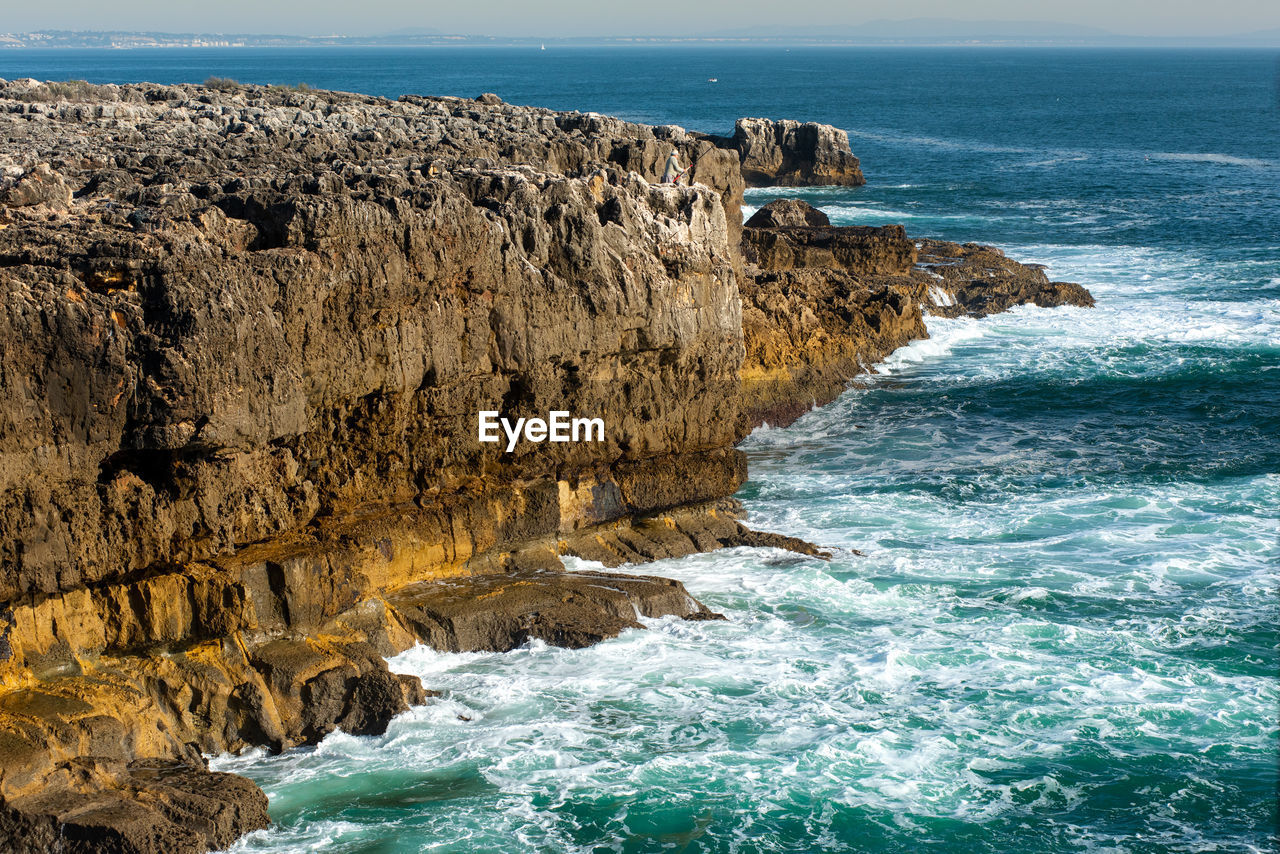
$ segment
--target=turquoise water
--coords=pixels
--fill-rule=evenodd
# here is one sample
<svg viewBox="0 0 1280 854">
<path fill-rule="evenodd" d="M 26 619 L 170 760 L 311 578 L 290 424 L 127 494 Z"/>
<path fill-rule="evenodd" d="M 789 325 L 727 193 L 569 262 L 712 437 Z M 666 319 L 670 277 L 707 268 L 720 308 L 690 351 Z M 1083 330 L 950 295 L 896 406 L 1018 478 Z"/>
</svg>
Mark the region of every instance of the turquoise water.
<svg viewBox="0 0 1280 854">
<path fill-rule="evenodd" d="M 786 852 L 818 851 L 1247 852 L 1273 849 L 1280 742 L 1280 116 L 1275 52 L 938 50 L 636 51 L 250 51 L 2 54 L 0 75 L 199 81 L 209 74 L 378 92 L 500 93 L 512 101 L 588 109 L 724 132 L 738 114 L 809 117 L 847 127 L 871 183 L 865 188 L 798 191 L 841 223 L 904 222 L 912 234 L 989 242 L 1094 290 L 1097 309 L 1021 309 L 982 321 L 929 319 L 932 338 L 900 351 L 844 397 L 783 430 L 762 428 L 746 441 L 752 480 L 741 492 L 754 524 L 838 548 L 830 564 L 772 551 L 735 550 L 644 567 L 682 580 L 728 623 L 660 622 L 585 651 L 533 646 L 505 655 L 447 655 L 416 648 L 392 661 L 446 696 L 397 719 L 381 739 L 332 735 L 313 750 L 219 758 L 214 766 L 252 776 L 269 792 L 275 827 L 242 840 L 235 852 L 593 851 Z"/>
</svg>

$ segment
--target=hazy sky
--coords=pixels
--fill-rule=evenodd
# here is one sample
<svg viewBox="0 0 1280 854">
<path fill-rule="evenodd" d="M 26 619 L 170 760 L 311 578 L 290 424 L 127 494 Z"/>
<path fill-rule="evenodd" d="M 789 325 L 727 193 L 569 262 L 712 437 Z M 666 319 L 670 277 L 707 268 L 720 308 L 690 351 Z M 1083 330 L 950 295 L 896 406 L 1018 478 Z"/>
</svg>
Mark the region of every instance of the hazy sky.
<svg viewBox="0 0 1280 854">
<path fill-rule="evenodd" d="M 1280 27 L 1280 3 L 1275 0 L 1103 0 L 971 0 L 961 3 L 932 0 L 900 0 L 893 4 L 863 0 L 812 0 L 802 3 L 767 0 L 501 0 L 453 0 L 447 3 L 406 0 L 275 0 L 41 0 L 34 2 L 0 1 L 0 31 L 24 31 L 44 28 L 266 33 L 367 35 L 411 27 L 470 34 L 562 36 L 589 35 L 678 35 L 752 26 L 846 26 L 884 18 L 940 17 L 973 20 L 1054 21 L 1092 26 L 1127 35 L 1209 36 Z"/>
</svg>

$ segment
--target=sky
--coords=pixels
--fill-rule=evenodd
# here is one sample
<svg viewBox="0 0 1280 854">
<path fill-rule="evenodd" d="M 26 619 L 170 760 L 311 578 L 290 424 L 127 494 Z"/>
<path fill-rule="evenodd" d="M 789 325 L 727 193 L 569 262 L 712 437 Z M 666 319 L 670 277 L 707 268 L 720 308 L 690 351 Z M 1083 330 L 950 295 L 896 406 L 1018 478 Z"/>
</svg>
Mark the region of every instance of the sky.
<svg viewBox="0 0 1280 854">
<path fill-rule="evenodd" d="M 847 27 L 878 19 L 951 18 L 967 20 L 1048 21 L 1096 27 L 1118 34 L 1142 36 L 1215 36 L 1280 28 L 1280 3 L 1275 0 L 1091 0 L 970 0 L 962 3 L 939 0 L 899 0 L 890 6 L 879 0 L 809 0 L 802 4 L 765 0 L 456 0 L 446 3 L 433 0 L 171 0 L 42 0 L 36 3 L 1 0 L 0 31 L 19 32 L 43 29 L 266 33 L 313 35 L 374 35 L 410 28 L 479 35 L 556 37 L 567 36 L 687 35 L 750 27 L 815 26 Z"/>
</svg>

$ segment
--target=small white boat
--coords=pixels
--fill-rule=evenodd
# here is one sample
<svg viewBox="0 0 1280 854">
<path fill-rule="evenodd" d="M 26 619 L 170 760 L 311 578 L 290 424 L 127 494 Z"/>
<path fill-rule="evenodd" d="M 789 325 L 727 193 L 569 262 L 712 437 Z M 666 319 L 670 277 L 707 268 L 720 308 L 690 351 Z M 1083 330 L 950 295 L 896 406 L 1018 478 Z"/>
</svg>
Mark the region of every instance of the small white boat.
<svg viewBox="0 0 1280 854">
<path fill-rule="evenodd" d="M 714 83 L 718 82 L 718 78 L 713 77 L 709 78 L 708 78 L 707 82 L 712 83 Z"/>
<path fill-rule="evenodd" d="M 540 46 L 540 50 L 545 51 L 545 44 L 541 44 Z"/>
</svg>

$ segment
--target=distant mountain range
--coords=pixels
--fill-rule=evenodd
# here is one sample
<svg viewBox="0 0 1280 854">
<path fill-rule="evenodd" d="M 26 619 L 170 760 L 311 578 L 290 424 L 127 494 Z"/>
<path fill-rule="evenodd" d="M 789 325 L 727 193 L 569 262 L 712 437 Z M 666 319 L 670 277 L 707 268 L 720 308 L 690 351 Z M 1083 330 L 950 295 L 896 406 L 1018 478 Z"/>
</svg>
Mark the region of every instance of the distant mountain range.
<svg viewBox="0 0 1280 854">
<path fill-rule="evenodd" d="M 716 35 L 757 39 L 855 40 L 869 42 L 998 42 L 1103 41 L 1117 37 L 1100 28 L 1049 22 L 1023 21 L 973 21 L 943 18 L 917 18 L 901 20 L 878 19 L 857 26 L 753 27 L 722 31 Z"/>
<path fill-rule="evenodd" d="M 50 30 L 20 33 L 0 33 L 0 49 L 47 48 L 156 48 L 324 46 L 539 45 L 728 44 L 919 46 L 923 45 L 1094 46 L 1165 46 L 1280 47 L 1280 28 L 1228 36 L 1184 37 L 1151 37 L 1119 35 L 1095 27 L 1038 21 L 971 21 L 942 18 L 919 18 L 904 20 L 876 20 L 854 26 L 750 27 L 712 31 L 676 38 L 665 36 L 548 37 L 536 36 L 518 37 L 448 34 L 421 27 L 408 27 L 384 34 L 371 36 L 148 32 L 144 31 L 84 31 Z"/>
<path fill-rule="evenodd" d="M 945 18 L 916 18 L 899 20 L 879 19 L 855 26 L 831 27 L 754 27 L 716 33 L 721 37 L 740 37 L 754 40 L 831 42 L 873 44 L 1029 44 L 1089 45 L 1093 46 L 1177 44 L 1235 46 L 1280 46 L 1280 28 L 1225 36 L 1164 37 L 1115 34 L 1096 27 L 1055 22 L 986 20 L 976 21 Z"/>
</svg>

